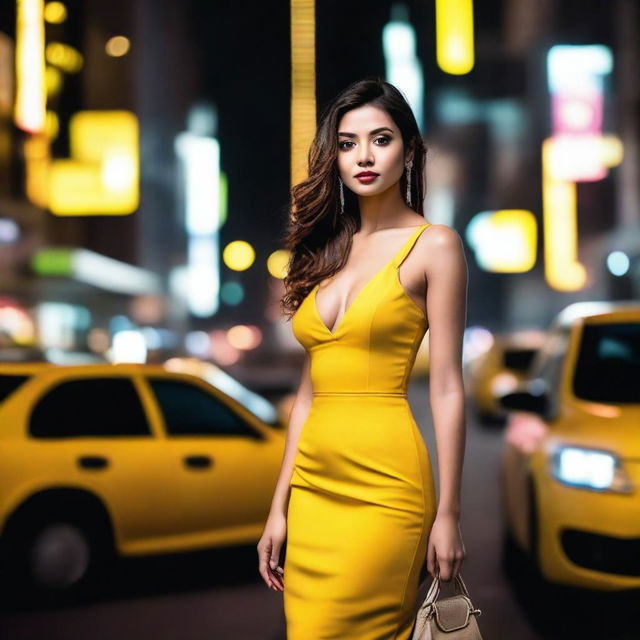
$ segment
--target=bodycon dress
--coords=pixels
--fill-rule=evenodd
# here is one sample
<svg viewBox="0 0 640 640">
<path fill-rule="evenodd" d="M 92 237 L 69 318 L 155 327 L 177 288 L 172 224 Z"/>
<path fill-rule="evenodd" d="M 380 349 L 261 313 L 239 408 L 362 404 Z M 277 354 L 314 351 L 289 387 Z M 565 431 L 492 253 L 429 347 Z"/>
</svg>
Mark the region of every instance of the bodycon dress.
<svg viewBox="0 0 640 640">
<path fill-rule="evenodd" d="M 412 633 L 421 569 L 425 563 L 428 538 L 437 508 L 430 456 L 407 401 L 407 385 L 416 354 L 428 327 L 424 313 L 406 292 L 399 279 L 399 267 L 428 223 L 417 227 L 395 256 L 365 284 L 332 332 L 321 319 L 315 299 L 318 284 L 299 306 L 291 321 L 294 336 L 310 354 L 313 401 L 301 430 L 291 479 L 287 518 L 283 600 L 288 640 L 407 640 Z"/>
</svg>

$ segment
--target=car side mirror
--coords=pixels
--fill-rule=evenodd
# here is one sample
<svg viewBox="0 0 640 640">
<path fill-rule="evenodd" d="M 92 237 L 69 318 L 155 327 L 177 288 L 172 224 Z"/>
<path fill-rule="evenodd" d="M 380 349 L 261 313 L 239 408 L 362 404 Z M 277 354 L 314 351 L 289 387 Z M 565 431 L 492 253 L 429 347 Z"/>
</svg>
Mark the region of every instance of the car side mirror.
<svg viewBox="0 0 640 640">
<path fill-rule="evenodd" d="M 548 397 L 546 393 L 535 394 L 525 391 L 517 391 L 499 397 L 499 401 L 502 407 L 506 409 L 521 411 L 530 412 L 543 416 L 546 414 L 548 407 Z"/>
</svg>

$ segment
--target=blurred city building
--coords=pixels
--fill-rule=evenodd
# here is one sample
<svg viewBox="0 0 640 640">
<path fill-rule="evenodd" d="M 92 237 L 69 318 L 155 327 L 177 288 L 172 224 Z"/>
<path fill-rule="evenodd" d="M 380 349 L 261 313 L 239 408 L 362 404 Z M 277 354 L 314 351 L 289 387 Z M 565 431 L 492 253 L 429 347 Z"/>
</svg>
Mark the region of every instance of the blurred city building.
<svg viewBox="0 0 640 640">
<path fill-rule="evenodd" d="M 640 192 L 638 148 L 638 5 L 632 0 L 593 3 L 513 0 L 477 2 L 467 18 L 473 37 L 462 60 L 449 57 L 448 38 L 456 39 L 442 3 L 381 2 L 362 7 L 330 0 L 298 9 L 295 2 L 248 6 L 236 3 L 73 0 L 58 2 L 24 0 L 3 3 L 0 16 L 0 325 L 8 358 L 85 359 L 163 361 L 174 355 L 195 356 L 241 372 L 244 366 L 274 368 L 274 356 L 301 355 L 277 306 L 286 254 L 280 246 L 291 176 L 291 113 L 297 113 L 290 26 L 300 24 L 315 49 L 313 88 L 303 97 L 320 107 L 352 80 L 376 73 L 398 84 L 412 104 L 428 147 L 426 218 L 456 228 L 466 242 L 470 272 L 468 324 L 502 332 L 541 327 L 561 308 L 574 301 L 637 298 L 640 291 Z"/>
</svg>

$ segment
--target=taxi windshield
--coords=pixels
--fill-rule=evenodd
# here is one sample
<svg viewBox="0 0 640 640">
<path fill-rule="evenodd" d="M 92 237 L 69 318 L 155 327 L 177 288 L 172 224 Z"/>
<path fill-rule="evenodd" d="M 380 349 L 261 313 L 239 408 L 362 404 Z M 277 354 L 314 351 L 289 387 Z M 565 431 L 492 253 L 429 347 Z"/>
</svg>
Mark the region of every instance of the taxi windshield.
<svg viewBox="0 0 640 640">
<path fill-rule="evenodd" d="M 590 401 L 608 403 L 640 404 L 640 323 L 631 323 L 587 324 L 584 328 L 573 383 L 574 393 L 576 397 Z"/>
</svg>

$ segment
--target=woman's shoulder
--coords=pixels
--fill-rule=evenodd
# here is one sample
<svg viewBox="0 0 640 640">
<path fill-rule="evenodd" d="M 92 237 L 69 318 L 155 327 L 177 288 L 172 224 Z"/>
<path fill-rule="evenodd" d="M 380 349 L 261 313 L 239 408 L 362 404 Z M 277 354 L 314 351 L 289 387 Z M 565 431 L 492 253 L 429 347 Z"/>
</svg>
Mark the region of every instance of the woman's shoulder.
<svg viewBox="0 0 640 640">
<path fill-rule="evenodd" d="M 429 225 L 420 235 L 416 244 L 417 253 L 422 262 L 426 273 L 434 269 L 451 268 L 455 265 L 466 262 L 464 247 L 460 234 L 453 228 L 445 224 L 438 223 Z"/>
<path fill-rule="evenodd" d="M 420 241 L 431 246 L 435 245 L 443 247 L 448 247 L 453 248 L 462 244 L 462 239 L 460 235 L 453 227 L 440 223 L 430 223 L 429 225 L 421 235 Z"/>
</svg>

